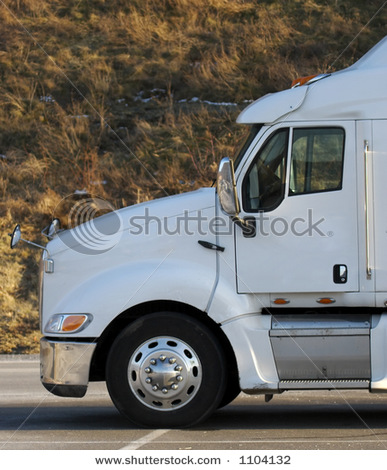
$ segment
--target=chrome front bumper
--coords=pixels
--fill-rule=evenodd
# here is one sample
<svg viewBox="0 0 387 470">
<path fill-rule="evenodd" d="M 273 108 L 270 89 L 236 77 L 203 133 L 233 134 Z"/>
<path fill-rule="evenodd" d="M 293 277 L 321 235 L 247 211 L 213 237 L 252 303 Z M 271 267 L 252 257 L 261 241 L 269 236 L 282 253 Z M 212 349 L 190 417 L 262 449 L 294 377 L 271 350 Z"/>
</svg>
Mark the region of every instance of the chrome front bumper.
<svg viewBox="0 0 387 470">
<path fill-rule="evenodd" d="M 45 388 L 55 395 L 67 397 L 83 397 L 86 393 L 88 387 L 90 366 L 96 343 L 86 343 L 57 341 L 50 339 L 42 338 L 40 342 L 40 359 L 41 381 Z"/>
</svg>

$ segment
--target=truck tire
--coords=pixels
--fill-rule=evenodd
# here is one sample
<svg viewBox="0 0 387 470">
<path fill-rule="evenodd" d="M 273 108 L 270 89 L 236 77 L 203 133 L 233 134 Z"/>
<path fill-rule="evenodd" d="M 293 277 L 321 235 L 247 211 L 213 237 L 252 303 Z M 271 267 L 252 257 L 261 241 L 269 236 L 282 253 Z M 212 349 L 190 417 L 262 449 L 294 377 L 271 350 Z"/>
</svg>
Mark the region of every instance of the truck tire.
<svg viewBox="0 0 387 470">
<path fill-rule="evenodd" d="M 239 384 L 239 382 L 236 378 L 236 380 L 228 380 L 225 393 L 218 407 L 219 409 L 225 407 L 237 398 L 241 392 Z"/>
<path fill-rule="evenodd" d="M 108 356 L 106 368 L 106 382 L 112 401 L 120 412 L 133 423 L 142 427 L 171 428 L 192 426 L 205 420 L 220 404 L 224 396 L 226 384 L 226 368 L 222 349 L 215 335 L 204 325 L 190 316 L 173 312 L 160 312 L 139 318 L 129 325 L 117 338 L 113 344 Z"/>
</svg>

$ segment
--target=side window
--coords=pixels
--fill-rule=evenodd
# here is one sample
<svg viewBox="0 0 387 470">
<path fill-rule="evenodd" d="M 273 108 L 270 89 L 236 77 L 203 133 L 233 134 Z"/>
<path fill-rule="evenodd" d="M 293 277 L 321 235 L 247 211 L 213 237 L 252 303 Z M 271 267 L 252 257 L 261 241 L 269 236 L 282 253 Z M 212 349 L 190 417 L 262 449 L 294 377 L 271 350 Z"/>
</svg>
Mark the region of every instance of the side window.
<svg viewBox="0 0 387 470">
<path fill-rule="evenodd" d="M 244 208 L 246 212 L 250 212 L 267 211 L 272 210 L 279 205 L 284 196 L 285 183 L 286 179 L 286 163 L 288 144 L 288 137 L 289 133 L 288 129 L 281 129 L 269 137 L 256 156 L 253 163 L 244 179 L 242 188 Z"/>
<path fill-rule="evenodd" d="M 289 195 L 294 195 L 325 191 L 330 191 L 342 189 L 343 154 L 344 156 L 344 130 L 340 128 L 305 128 L 303 129 L 294 129 L 292 146 L 290 178 Z"/>
</svg>

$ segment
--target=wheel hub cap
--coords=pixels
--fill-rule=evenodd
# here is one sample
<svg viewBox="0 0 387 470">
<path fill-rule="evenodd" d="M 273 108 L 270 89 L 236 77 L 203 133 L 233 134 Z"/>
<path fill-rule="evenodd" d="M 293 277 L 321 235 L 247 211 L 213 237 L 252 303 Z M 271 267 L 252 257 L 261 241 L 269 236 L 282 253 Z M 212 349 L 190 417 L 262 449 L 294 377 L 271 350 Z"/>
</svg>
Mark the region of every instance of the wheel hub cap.
<svg viewBox="0 0 387 470">
<path fill-rule="evenodd" d="M 196 394 L 199 389 L 202 379 L 201 364 L 194 350 L 184 342 L 176 338 L 170 337 L 157 337 L 147 341 L 137 348 L 130 360 L 128 370 L 128 378 L 130 386 L 138 400 L 145 405 L 153 409 L 164 410 L 176 409 L 188 403 Z"/>
</svg>

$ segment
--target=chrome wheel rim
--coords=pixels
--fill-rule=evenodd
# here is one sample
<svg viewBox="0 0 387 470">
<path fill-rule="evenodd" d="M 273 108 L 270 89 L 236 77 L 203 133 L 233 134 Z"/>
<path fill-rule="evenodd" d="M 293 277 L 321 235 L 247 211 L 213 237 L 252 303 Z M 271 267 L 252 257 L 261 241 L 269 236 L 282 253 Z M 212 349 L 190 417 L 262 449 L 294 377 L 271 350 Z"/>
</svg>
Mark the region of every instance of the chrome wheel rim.
<svg viewBox="0 0 387 470">
<path fill-rule="evenodd" d="M 150 339 L 139 346 L 130 357 L 128 368 L 128 382 L 133 393 L 142 404 L 157 411 L 169 411 L 180 408 L 190 402 L 198 393 L 202 380 L 202 368 L 199 358 L 193 348 L 178 338 L 162 336 Z"/>
</svg>

